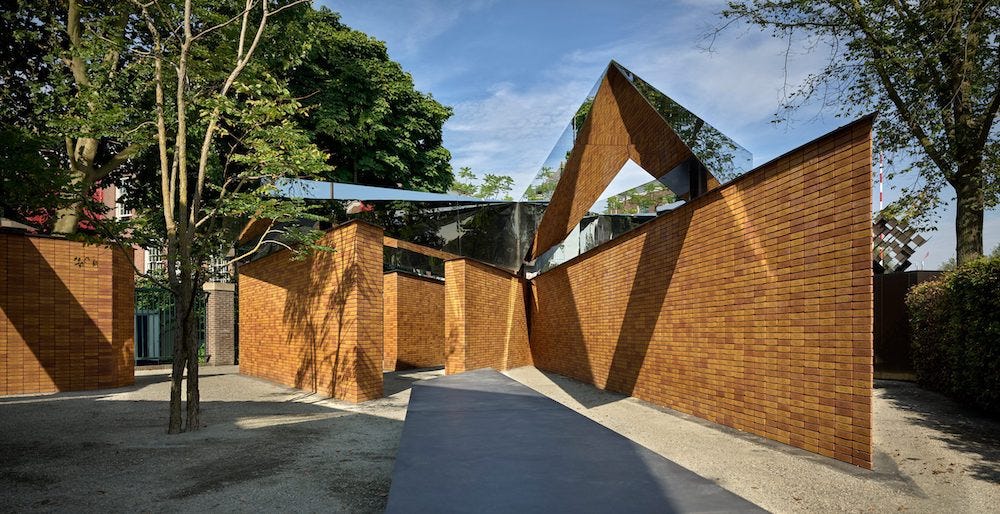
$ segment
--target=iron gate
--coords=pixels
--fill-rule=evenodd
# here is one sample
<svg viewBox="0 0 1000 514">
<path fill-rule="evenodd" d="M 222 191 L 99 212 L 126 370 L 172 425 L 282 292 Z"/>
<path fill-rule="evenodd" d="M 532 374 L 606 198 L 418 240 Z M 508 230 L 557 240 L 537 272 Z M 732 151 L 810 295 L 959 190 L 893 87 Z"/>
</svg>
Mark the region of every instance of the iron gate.
<svg viewBox="0 0 1000 514">
<path fill-rule="evenodd" d="M 153 287 L 136 287 L 135 292 L 135 360 L 137 364 L 148 364 L 172 362 L 175 336 L 177 328 L 174 298 L 167 290 Z M 205 328 L 206 315 L 204 295 L 199 295 L 195 304 L 194 311 L 197 321 L 197 335 L 199 347 L 199 360 L 203 362 L 205 357 Z"/>
</svg>

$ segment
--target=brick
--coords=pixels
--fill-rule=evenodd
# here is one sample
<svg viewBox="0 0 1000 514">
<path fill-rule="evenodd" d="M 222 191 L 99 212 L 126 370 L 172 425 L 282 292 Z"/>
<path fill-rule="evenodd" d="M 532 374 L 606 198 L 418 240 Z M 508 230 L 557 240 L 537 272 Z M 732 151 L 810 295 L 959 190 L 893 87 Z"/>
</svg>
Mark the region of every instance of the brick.
<svg viewBox="0 0 1000 514">
<path fill-rule="evenodd" d="M 616 239 L 534 278 L 530 283 L 531 356 L 536 367 L 865 467 L 871 468 L 871 408 L 872 350 L 870 144 L 870 120 L 866 119 L 822 137 Z M 541 233 L 536 240 L 548 241 L 563 231 L 563 218 L 542 226 L 557 233 Z M 465 330 L 480 331 L 479 323 L 466 323 Z M 563 191 L 568 198 L 590 198 Z M 583 173 L 575 183 L 588 184 Z M 809 422 L 797 421 L 807 411 Z"/>
<path fill-rule="evenodd" d="M 0 374 L 0 394 L 26 394 L 125 386 L 134 383 L 134 281 L 131 250 L 123 251 L 84 244 L 59 238 L 0 232 Z"/>
<path fill-rule="evenodd" d="M 334 248 L 334 252 L 317 252 L 303 260 L 292 260 L 290 252 L 283 250 L 240 266 L 238 290 L 241 314 L 239 326 L 240 356 L 240 372 L 320 394 L 353 402 L 360 402 L 382 397 L 383 329 L 383 279 L 382 272 L 383 236 L 381 228 L 355 221 L 336 227 L 321 238 L 320 243 Z"/>
<path fill-rule="evenodd" d="M 444 303 L 445 286 L 440 280 L 398 272 L 391 272 L 384 275 L 384 290 L 383 332 L 384 336 L 383 369 L 389 371 L 401 369 L 443 366 L 445 362 L 444 355 L 445 346 L 444 337 L 445 332 Z"/>
</svg>

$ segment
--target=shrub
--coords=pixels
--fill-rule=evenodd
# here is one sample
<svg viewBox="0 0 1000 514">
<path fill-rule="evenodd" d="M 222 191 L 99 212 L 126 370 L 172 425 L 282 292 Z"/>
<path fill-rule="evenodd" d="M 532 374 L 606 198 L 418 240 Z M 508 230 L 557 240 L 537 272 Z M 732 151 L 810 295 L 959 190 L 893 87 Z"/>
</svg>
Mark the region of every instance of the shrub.
<svg viewBox="0 0 1000 514">
<path fill-rule="evenodd" d="M 996 415 L 1000 413 L 1000 255 L 969 262 L 934 281 L 923 283 L 913 288 L 907 296 L 906 304 L 909 310 L 913 345 L 912 353 L 918 381 L 921 385 L 974 405 Z"/>
</svg>

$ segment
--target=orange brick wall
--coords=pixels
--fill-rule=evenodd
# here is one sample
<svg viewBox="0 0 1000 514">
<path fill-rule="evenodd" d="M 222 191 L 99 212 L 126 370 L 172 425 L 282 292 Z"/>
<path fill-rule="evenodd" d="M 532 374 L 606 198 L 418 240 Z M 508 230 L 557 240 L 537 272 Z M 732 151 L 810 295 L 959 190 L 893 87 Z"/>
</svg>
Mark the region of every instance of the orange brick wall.
<svg viewBox="0 0 1000 514">
<path fill-rule="evenodd" d="M 525 301 L 525 281 L 504 271 L 469 259 L 462 258 L 445 262 L 445 369 L 448 374 L 486 367 L 503 370 L 532 364 L 528 341 Z"/>
<path fill-rule="evenodd" d="M 384 275 L 384 305 L 383 328 L 384 353 L 383 370 L 390 370 L 444 366 L 444 284 L 438 280 L 397 272 L 391 272 Z"/>
<path fill-rule="evenodd" d="M 382 232 L 380 228 L 360 222 L 352 222 L 331 230 L 321 239 L 321 243 L 334 248 L 335 252 L 316 252 L 305 260 L 293 261 L 289 251 L 280 251 L 240 267 L 238 292 L 240 309 L 239 337 L 240 345 L 240 372 L 331 397 L 358 402 L 382 397 L 383 318 Z"/>
<path fill-rule="evenodd" d="M 117 249 L 89 246 L 59 238 L 25 236 L 20 234 L 0 233 L 0 395 L 36 393 L 118 387 L 134 383 L 134 282 L 130 249 L 127 254 Z"/>
<path fill-rule="evenodd" d="M 531 347 L 535 366 L 866 468 L 871 468 L 872 316 L 870 119 L 865 118 L 818 139 L 615 240 L 533 279 Z"/>
</svg>

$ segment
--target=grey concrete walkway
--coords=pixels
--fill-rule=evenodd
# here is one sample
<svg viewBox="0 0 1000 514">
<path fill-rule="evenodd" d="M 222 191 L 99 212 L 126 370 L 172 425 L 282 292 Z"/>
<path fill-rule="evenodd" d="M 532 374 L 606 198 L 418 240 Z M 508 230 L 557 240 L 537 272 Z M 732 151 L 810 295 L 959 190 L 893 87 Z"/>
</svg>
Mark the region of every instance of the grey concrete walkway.
<svg viewBox="0 0 1000 514">
<path fill-rule="evenodd" d="M 760 508 L 734 494 L 494 370 L 479 370 L 414 384 L 393 473 L 387 512 L 758 512 Z"/>
</svg>

